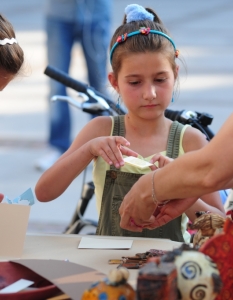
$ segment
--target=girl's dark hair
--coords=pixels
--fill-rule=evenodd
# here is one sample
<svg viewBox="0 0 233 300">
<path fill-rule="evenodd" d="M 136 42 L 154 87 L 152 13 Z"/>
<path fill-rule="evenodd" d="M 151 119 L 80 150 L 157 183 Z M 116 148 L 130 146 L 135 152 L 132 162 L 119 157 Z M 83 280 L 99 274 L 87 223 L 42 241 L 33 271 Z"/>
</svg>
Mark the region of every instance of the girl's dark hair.
<svg viewBox="0 0 233 300">
<path fill-rule="evenodd" d="M 17 42 L 13 44 L 10 44 L 0 45 L 0 71 L 1 69 L 11 74 L 16 75 L 19 71 L 24 61 L 24 55 L 23 51 Z M 6 38 L 15 38 L 15 33 L 12 24 L 5 18 L 0 14 L 0 40 L 4 40 Z"/>
<path fill-rule="evenodd" d="M 122 59 L 127 56 L 133 53 L 152 52 L 160 52 L 166 55 L 170 63 L 176 78 L 176 73 L 175 52 L 174 48 L 170 41 L 166 38 L 160 35 L 150 33 L 147 35 L 139 34 L 130 37 L 115 48 L 112 58 L 112 66 L 114 74 L 117 76 L 120 69 L 121 69 Z M 110 50 L 115 43 L 118 37 L 126 33 L 130 33 L 138 30 L 142 27 L 149 27 L 150 29 L 160 31 L 168 35 L 169 35 L 161 20 L 153 10 L 149 8 L 145 8 L 148 12 L 152 13 L 154 17 L 153 21 L 148 20 L 138 21 L 133 21 L 129 23 L 126 23 L 126 15 L 124 16 L 123 25 L 117 28 L 111 40 Z"/>
</svg>

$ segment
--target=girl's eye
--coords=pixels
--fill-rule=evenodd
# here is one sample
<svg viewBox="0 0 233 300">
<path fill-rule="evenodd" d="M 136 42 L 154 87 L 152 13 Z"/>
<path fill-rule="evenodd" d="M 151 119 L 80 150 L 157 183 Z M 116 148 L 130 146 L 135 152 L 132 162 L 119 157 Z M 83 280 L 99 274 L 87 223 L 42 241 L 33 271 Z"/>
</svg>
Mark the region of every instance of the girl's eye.
<svg viewBox="0 0 233 300">
<path fill-rule="evenodd" d="M 130 81 L 129 84 L 132 85 L 136 85 L 140 83 L 139 81 Z"/>
<path fill-rule="evenodd" d="M 155 80 L 155 81 L 159 82 L 163 82 L 167 79 L 165 78 L 158 78 L 156 79 Z"/>
</svg>

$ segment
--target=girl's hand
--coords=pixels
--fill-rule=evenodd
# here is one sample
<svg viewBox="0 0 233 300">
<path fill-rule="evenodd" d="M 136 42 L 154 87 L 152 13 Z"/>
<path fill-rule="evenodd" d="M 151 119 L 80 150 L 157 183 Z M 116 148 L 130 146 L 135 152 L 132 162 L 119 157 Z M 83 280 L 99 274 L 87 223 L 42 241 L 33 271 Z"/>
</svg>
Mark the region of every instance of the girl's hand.
<svg viewBox="0 0 233 300">
<path fill-rule="evenodd" d="M 151 158 L 150 163 L 155 164 L 153 163 L 158 162 L 158 168 L 156 165 L 150 166 L 151 170 L 156 170 L 156 169 L 164 167 L 164 166 L 173 161 L 173 159 L 163 155 L 159 153 L 157 154 L 156 154 Z"/>
<path fill-rule="evenodd" d="M 138 155 L 137 153 L 129 149 L 130 144 L 124 137 L 118 136 L 107 136 L 103 137 L 99 137 L 94 139 L 89 142 L 90 144 L 90 151 L 92 155 L 96 157 L 101 156 L 108 164 L 113 165 L 117 168 L 119 168 L 124 165 L 124 162 L 122 154 L 124 155 L 137 157 Z"/>
<path fill-rule="evenodd" d="M 0 201 L 1 203 L 4 197 L 4 195 L 0 193 Z"/>
</svg>

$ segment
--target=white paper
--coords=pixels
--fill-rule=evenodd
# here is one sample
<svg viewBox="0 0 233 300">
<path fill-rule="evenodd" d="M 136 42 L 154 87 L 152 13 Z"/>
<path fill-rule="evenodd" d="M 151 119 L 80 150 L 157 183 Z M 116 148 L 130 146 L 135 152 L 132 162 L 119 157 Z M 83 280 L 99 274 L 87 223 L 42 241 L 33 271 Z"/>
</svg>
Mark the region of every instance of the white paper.
<svg viewBox="0 0 233 300">
<path fill-rule="evenodd" d="M 132 247 L 133 241 L 134 240 L 129 240 L 121 239 L 123 240 L 117 239 L 106 239 L 96 238 L 82 237 L 78 247 L 80 249 L 129 249 Z"/>
<path fill-rule="evenodd" d="M 152 166 L 154 165 L 150 163 L 141 159 L 131 156 L 127 156 L 129 157 L 124 158 L 125 163 L 127 163 L 138 167 L 142 169 Z"/>
<path fill-rule="evenodd" d="M 27 280 L 23 279 L 21 279 L 17 281 L 4 288 L 0 290 L 0 294 L 12 293 L 16 293 L 23 290 L 28 287 L 32 285 L 33 284 L 35 283 L 32 281 Z"/>
</svg>

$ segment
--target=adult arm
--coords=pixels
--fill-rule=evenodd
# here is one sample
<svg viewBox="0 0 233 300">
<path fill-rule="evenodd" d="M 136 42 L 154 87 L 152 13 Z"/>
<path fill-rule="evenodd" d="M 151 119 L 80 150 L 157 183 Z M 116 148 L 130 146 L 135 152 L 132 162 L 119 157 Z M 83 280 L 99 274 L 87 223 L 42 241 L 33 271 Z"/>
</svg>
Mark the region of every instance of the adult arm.
<svg viewBox="0 0 233 300">
<path fill-rule="evenodd" d="M 232 113 L 220 130 L 216 135 L 206 146 L 201 149 L 187 153 L 168 164 L 164 168 L 157 170 L 154 176 L 154 190 L 157 201 L 161 203 L 168 200 L 173 200 L 162 207 L 155 220 L 153 213 L 156 207 L 156 204 L 153 205 L 152 194 L 152 175 L 148 174 L 141 177 L 125 197 L 119 210 L 121 217 L 121 227 L 127 229 L 132 230 L 132 225 L 130 225 L 130 218 L 134 219 L 136 224 L 142 226 L 151 222 L 153 228 L 163 225 L 172 219 L 178 216 L 194 203 L 201 196 L 221 189 L 230 188 L 233 186 L 233 117 Z"/>
<path fill-rule="evenodd" d="M 199 199 L 189 208 L 185 212 L 191 221 L 194 221 L 196 217 L 196 211 L 209 211 L 225 216 L 224 208 L 221 199 L 219 191 L 215 192 L 200 196 L 202 197 Z M 185 128 L 185 129 L 182 141 L 182 147 L 185 153 L 192 151 L 201 149 L 208 144 L 206 137 L 201 131 L 190 126 Z M 160 154 L 157 154 L 152 157 L 151 161 L 152 163 L 157 162 L 159 168 L 161 168 L 174 160 Z M 157 169 L 155 166 L 151 169 Z"/>
<path fill-rule="evenodd" d="M 232 113 L 220 130 L 216 135 L 206 146 L 199 150 L 188 153 L 170 163 L 156 173 L 154 177 L 155 189 L 156 196 L 159 201 L 170 199 L 184 198 L 192 196 L 198 196 L 207 194 L 219 190 L 233 187 L 233 117 Z"/>
</svg>

